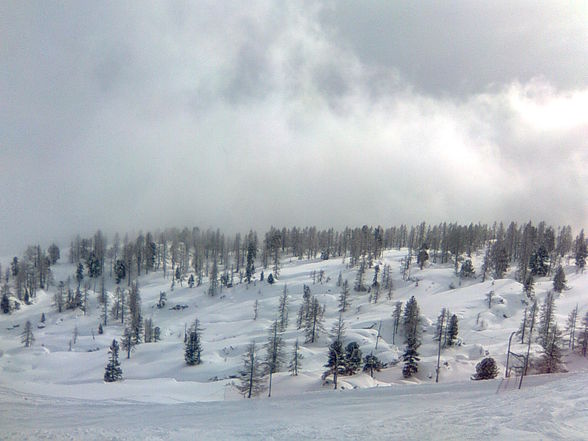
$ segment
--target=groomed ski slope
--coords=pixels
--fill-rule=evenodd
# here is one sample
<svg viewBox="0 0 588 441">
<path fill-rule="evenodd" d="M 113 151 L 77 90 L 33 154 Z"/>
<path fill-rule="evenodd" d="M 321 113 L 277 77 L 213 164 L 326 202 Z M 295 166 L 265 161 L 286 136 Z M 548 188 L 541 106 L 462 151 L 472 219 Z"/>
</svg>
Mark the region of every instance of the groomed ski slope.
<svg viewBox="0 0 588 441">
<path fill-rule="evenodd" d="M 108 384 L 102 381 L 111 341 L 122 336 L 123 326 L 110 319 L 103 336 L 96 333 L 102 309 L 91 292 L 88 315 L 78 310 L 58 314 L 52 306 L 53 291 L 39 291 L 35 303 L 9 315 L 0 314 L 0 439 L 427 439 L 588 439 L 588 387 L 588 360 L 564 350 L 568 374 L 526 377 L 522 391 L 515 390 L 514 381 L 471 382 L 476 364 L 486 355 L 496 358 L 503 376 L 508 336 L 519 327 L 523 311 L 521 285 L 509 274 L 502 280 L 458 280 L 451 265 L 428 264 L 422 271 L 413 265 L 410 282 L 401 280 L 400 263 L 407 250 L 388 250 L 380 263 L 391 265 L 394 288 L 391 301 L 383 291 L 377 304 L 370 303 L 370 294 L 351 291 L 351 308 L 344 315 L 346 326 L 345 343 L 357 341 L 364 355 L 372 351 L 391 366 L 371 378 L 365 374 L 339 378 L 342 390 L 332 391 L 332 385 L 321 380 L 330 340 L 324 333 L 315 344 L 303 344 L 304 336 L 295 323 L 305 283 L 326 308 L 325 327 L 328 331 L 337 319 L 340 288 L 335 285 L 340 271 L 353 287 L 357 268 L 348 268 L 341 258 L 309 261 L 283 258 L 279 281 L 273 285 L 257 280 L 253 285 L 237 284 L 212 298 L 207 295 L 208 281 L 190 290 L 185 283 L 170 290 L 171 279 L 164 279 L 161 271 L 139 278 L 144 316 L 162 329 L 162 342 L 139 345 L 129 360 L 121 353 L 124 381 Z M 247 344 L 255 339 L 261 349 L 276 313 L 286 283 L 289 301 L 289 326 L 284 335 L 286 361 L 297 337 L 301 340 L 303 357 L 302 373 L 296 378 L 283 371 L 275 375 L 271 399 L 243 400 L 232 387 Z M 402 379 L 402 336 L 392 343 L 394 301 L 405 302 L 414 294 L 423 317 L 423 341 L 418 375 L 409 381 Z M 573 265 L 565 266 L 569 288 L 556 298 L 557 318 L 562 329 L 570 310 L 579 304 L 579 318 L 585 315 L 588 304 L 588 275 L 576 274 Z M 437 316 L 443 306 L 459 317 L 461 346 L 443 350 L 439 385 L 434 384 L 437 343 L 432 340 Z M 186 367 L 183 358 L 183 331 L 198 317 L 203 329 L 203 364 Z M 36 341 L 32 348 L 23 348 L 19 337 L 27 319 L 32 322 Z M 74 266 L 60 263 L 53 269 L 56 282 L 74 274 Z M 552 285 L 548 277 L 536 279 L 535 292 L 541 302 Z M 156 308 L 160 291 L 167 291 L 167 307 Z M 488 309 L 486 293 L 493 289 L 497 301 Z M 314 283 L 311 274 L 324 271 L 323 283 Z M 80 334 L 77 342 L 68 350 L 75 326 Z M 472 256 L 476 270 L 480 267 L 482 253 Z M 42 311 L 46 316 L 45 328 L 37 328 Z M 258 318 L 253 321 L 253 304 L 258 300 Z M 366 272 L 365 283 L 370 284 L 374 269 Z M 381 337 L 376 351 L 375 342 L 381 320 Z M 187 305 L 186 309 L 170 310 L 175 305 Z M 107 281 L 107 288 L 112 294 L 115 285 Z M 523 350 L 515 343 L 513 351 Z"/>
<path fill-rule="evenodd" d="M 400 385 L 359 390 L 310 393 L 301 395 L 260 400 L 244 400 L 225 402 L 167 403 L 56 398 L 39 395 L 18 393 L 0 387 L 0 422 L 3 440 L 201 440 L 420 440 L 586 440 L 588 433 L 588 375 L 559 375 L 534 377 L 520 390 L 512 389 L 496 394 L 500 380 L 429 385 Z M 155 388 L 154 394 L 163 392 Z"/>
</svg>

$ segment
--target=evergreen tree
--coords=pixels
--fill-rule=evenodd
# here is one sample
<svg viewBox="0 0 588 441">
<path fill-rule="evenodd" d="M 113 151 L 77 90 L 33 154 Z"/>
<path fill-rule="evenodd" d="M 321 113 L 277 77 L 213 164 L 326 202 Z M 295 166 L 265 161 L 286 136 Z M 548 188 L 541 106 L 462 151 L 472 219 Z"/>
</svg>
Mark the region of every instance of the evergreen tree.
<svg viewBox="0 0 588 441">
<path fill-rule="evenodd" d="M 104 380 L 106 382 L 113 382 L 122 380 L 122 370 L 120 366 L 119 358 L 119 346 L 116 340 L 114 339 L 110 347 L 109 352 L 110 357 L 107 365 L 105 369 Z"/>
<path fill-rule="evenodd" d="M 395 304 L 392 316 L 393 318 L 393 336 L 392 343 L 395 344 L 395 337 L 398 332 L 398 329 L 402 319 L 402 302 L 399 301 L 395 303 Z"/>
<path fill-rule="evenodd" d="M 447 345 L 449 346 L 453 346 L 456 344 L 458 335 L 458 319 L 457 317 L 454 313 L 449 320 L 448 331 Z"/>
<path fill-rule="evenodd" d="M 404 364 L 403 371 L 403 377 L 408 378 L 418 372 L 418 361 L 420 361 L 419 355 L 417 351 L 421 343 L 420 340 L 420 311 L 414 295 L 407 302 L 405 307 L 403 323 L 404 329 L 406 348 L 403 357 Z"/>
<path fill-rule="evenodd" d="M 32 327 L 31 322 L 27 320 L 23 331 L 21 335 L 21 342 L 25 345 L 23 346 L 27 348 L 32 346 L 35 340 L 32 330 Z"/>
<path fill-rule="evenodd" d="M 341 312 L 345 312 L 350 305 L 349 295 L 349 291 L 348 282 L 346 279 L 342 284 L 341 288 L 341 292 L 339 298 L 339 311 Z"/>
<path fill-rule="evenodd" d="M 588 348 L 588 312 L 587 310 L 586 314 L 583 319 L 582 324 L 583 328 L 578 337 L 578 346 L 580 347 L 582 355 L 585 357 L 587 356 Z"/>
<path fill-rule="evenodd" d="M 240 376 L 240 382 L 236 387 L 243 396 L 247 398 L 251 398 L 260 394 L 265 389 L 265 385 L 263 381 L 263 371 L 262 366 L 258 359 L 256 351 L 256 344 L 253 342 L 247 346 L 247 351 L 244 356 L 243 360 L 244 362 L 243 369 L 239 372 Z"/>
<path fill-rule="evenodd" d="M 356 373 L 361 367 L 362 359 L 362 353 L 357 342 L 350 342 L 345 349 L 345 375 L 352 375 Z"/>
<path fill-rule="evenodd" d="M 462 264 L 460 271 L 460 278 L 475 278 L 475 272 L 471 259 L 466 259 Z"/>
<path fill-rule="evenodd" d="M 495 378 L 498 374 L 498 367 L 494 359 L 490 357 L 486 357 L 480 362 L 476 366 L 476 375 L 471 379 L 478 380 L 486 380 Z"/>
<path fill-rule="evenodd" d="M 58 288 L 54 295 L 54 304 L 57 308 L 58 312 L 60 313 L 62 312 L 65 305 L 65 300 L 64 296 L 65 292 L 65 285 L 63 281 L 59 281 Z"/>
<path fill-rule="evenodd" d="M 565 333 L 568 337 L 568 347 L 573 351 L 575 347 L 575 343 L 576 337 L 575 338 L 576 330 L 576 326 L 578 315 L 578 305 L 576 305 L 574 309 L 569 313 L 566 326 Z"/>
<path fill-rule="evenodd" d="M 531 269 L 531 273 L 532 275 L 541 277 L 547 275 L 549 268 L 549 256 L 546 248 L 541 244 L 533 254 L 532 252 L 529 264 Z"/>
<path fill-rule="evenodd" d="M 79 288 L 84 278 L 83 267 L 82 263 L 78 263 L 78 265 L 76 271 L 75 277 L 78 284 L 78 288 Z"/>
<path fill-rule="evenodd" d="M 539 308 L 536 300 L 524 309 L 523 319 L 516 334 L 521 336 L 521 344 L 525 344 L 525 337 L 527 337 L 527 340 L 530 344 L 532 336 L 531 334 L 536 322 L 537 314 Z"/>
<path fill-rule="evenodd" d="M 214 258 L 212 267 L 209 278 L 209 282 L 208 295 L 213 296 L 215 296 L 218 292 L 218 268 L 216 260 Z"/>
<path fill-rule="evenodd" d="M 125 327 L 123 335 L 121 338 L 121 346 L 123 350 L 127 352 L 127 359 L 130 359 L 131 352 L 134 351 L 136 344 L 133 331 L 130 325 Z"/>
<path fill-rule="evenodd" d="M 525 303 L 529 303 L 529 301 L 533 301 L 535 297 L 534 292 L 534 279 L 532 273 L 528 274 L 523 284 L 523 292 L 525 295 Z"/>
<path fill-rule="evenodd" d="M 297 329 L 301 329 L 304 326 L 309 315 L 311 304 L 311 291 L 309 285 L 303 285 L 303 300 L 301 305 L 299 309 L 297 320 Z"/>
<path fill-rule="evenodd" d="M 201 334 L 202 330 L 199 326 L 199 321 L 200 320 L 196 319 L 188 331 L 187 336 L 185 343 L 185 347 L 184 356 L 185 360 L 188 365 L 197 365 L 201 363 L 201 354 L 202 350 L 201 341 Z"/>
<path fill-rule="evenodd" d="M 297 376 L 300 369 L 301 369 L 302 365 L 301 361 L 304 357 L 300 352 L 299 340 L 296 339 L 292 353 L 291 360 L 289 366 L 289 371 L 293 376 Z"/>
<path fill-rule="evenodd" d="M 490 309 L 491 309 L 494 297 L 495 297 L 495 294 L 493 290 L 490 290 L 486 295 L 487 302 L 489 310 Z"/>
<path fill-rule="evenodd" d="M 539 366 L 539 370 L 543 373 L 552 373 L 559 372 L 563 369 L 563 364 L 561 350 L 560 348 L 562 339 L 561 333 L 556 323 L 554 323 L 549 329 L 546 337 L 542 341 L 542 349 L 543 347 L 542 356 Z"/>
<path fill-rule="evenodd" d="M 362 260 L 359 267 L 357 272 L 355 286 L 354 285 L 354 290 L 358 292 L 366 291 L 366 289 L 364 285 L 364 279 L 365 275 L 366 265 L 365 261 Z"/>
<path fill-rule="evenodd" d="M 116 284 L 120 284 L 120 282 L 124 280 L 126 276 L 126 265 L 124 260 L 119 259 L 118 261 L 117 259 L 114 267 L 115 279 Z"/>
<path fill-rule="evenodd" d="M 250 237 L 247 248 L 246 278 L 247 283 L 251 283 L 252 278 L 255 272 L 254 262 L 256 257 L 257 251 L 257 247 L 253 239 Z"/>
<path fill-rule="evenodd" d="M 268 340 L 265 346 L 266 352 L 266 364 L 269 374 L 269 381 L 268 396 L 271 396 L 272 381 L 273 373 L 277 372 L 280 370 L 283 363 L 283 339 L 280 330 L 280 326 L 277 320 L 275 320 L 270 328 Z"/>
<path fill-rule="evenodd" d="M 403 373 L 404 378 L 409 378 L 418 372 L 418 361 L 420 361 L 417 350 L 420 345 L 420 342 L 414 338 L 411 337 L 406 340 L 406 348 L 403 357 L 404 364 L 402 373 Z"/>
<path fill-rule="evenodd" d="M 491 260 L 495 278 L 499 279 L 503 278 L 505 273 L 508 269 L 509 265 L 509 258 L 508 253 L 504 245 L 500 242 L 496 242 L 492 247 L 491 256 Z"/>
<path fill-rule="evenodd" d="M 343 346 L 340 340 L 335 339 L 329 347 L 329 351 L 327 364 L 324 366 L 330 368 L 323 374 L 323 378 L 325 378 L 331 374 L 333 375 L 334 389 L 337 389 L 337 385 L 338 375 L 343 375 L 345 371 L 345 358 L 343 350 Z"/>
<path fill-rule="evenodd" d="M 420 269 L 422 270 L 427 260 L 429 260 L 429 255 L 427 251 L 426 246 L 427 245 L 423 244 L 420 249 L 417 255 L 417 265 L 418 263 Z"/>
<path fill-rule="evenodd" d="M 48 253 L 49 261 L 51 265 L 55 265 L 60 258 L 60 251 L 59 247 L 55 244 L 54 243 L 49 246 L 47 251 Z"/>
<path fill-rule="evenodd" d="M 287 328 L 288 324 L 288 300 L 287 285 L 284 285 L 283 293 L 280 299 L 279 307 L 278 311 L 279 315 L 279 326 L 280 332 L 284 332 Z"/>
<path fill-rule="evenodd" d="M 553 279 L 553 285 L 554 291 L 560 293 L 564 290 L 566 289 L 566 279 L 565 272 L 562 266 L 560 265 L 557 269 Z"/>
<path fill-rule="evenodd" d="M 313 296 L 311 300 L 307 318 L 305 322 L 305 329 L 306 343 L 313 343 L 320 337 L 320 333 L 324 332 L 323 318 L 324 312 L 323 308 L 320 305 L 317 298 Z"/>
<path fill-rule="evenodd" d="M 143 330 L 143 322 L 142 313 L 141 298 L 138 284 L 139 283 L 135 282 L 131 285 L 131 289 L 129 295 L 129 302 L 130 326 L 134 345 L 140 344 L 142 342 Z"/>
<path fill-rule="evenodd" d="M 539 343 L 545 348 L 549 344 L 550 336 L 552 336 L 552 329 L 555 324 L 555 308 L 553 291 L 549 291 L 546 297 L 544 302 L 541 307 L 539 314 L 539 318 L 538 339 Z"/>
<path fill-rule="evenodd" d="M 442 308 L 442 309 L 437 319 L 435 335 L 433 337 L 433 341 L 440 341 L 443 348 L 447 345 L 447 330 L 449 322 L 451 315 L 450 311 L 446 308 Z"/>
<path fill-rule="evenodd" d="M 378 372 L 384 367 L 382 363 L 378 358 L 378 357 L 372 354 L 368 354 L 364 359 L 364 361 L 363 372 L 367 372 L 369 371 L 371 377 L 374 378 L 374 371 Z"/>
<path fill-rule="evenodd" d="M 579 235 L 576 239 L 575 262 L 578 271 L 583 273 L 586 263 L 586 259 L 588 256 L 588 251 L 586 241 L 584 235 L 584 230 L 582 229 Z"/>
<path fill-rule="evenodd" d="M 11 312 L 11 307 L 9 299 L 7 294 L 3 289 L 2 298 L 0 302 L 0 308 L 4 314 L 7 314 Z"/>
</svg>

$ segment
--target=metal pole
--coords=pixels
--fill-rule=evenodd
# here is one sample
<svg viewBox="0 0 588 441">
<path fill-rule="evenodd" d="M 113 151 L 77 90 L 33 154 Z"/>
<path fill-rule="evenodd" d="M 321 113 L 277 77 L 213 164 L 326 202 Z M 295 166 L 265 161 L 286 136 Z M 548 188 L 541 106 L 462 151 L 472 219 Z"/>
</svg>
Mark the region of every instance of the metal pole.
<svg viewBox="0 0 588 441">
<path fill-rule="evenodd" d="M 440 362 L 440 357 L 442 340 L 443 328 L 445 315 L 445 311 L 443 311 L 441 321 L 439 336 L 438 355 L 437 361 L 436 376 L 436 382 L 437 384 L 439 380 Z"/>
<path fill-rule="evenodd" d="M 509 376 L 509 372 L 508 368 L 509 362 L 511 343 L 513 337 L 516 333 L 516 331 L 514 332 L 512 332 L 509 338 L 508 348 L 507 355 L 506 365 L 505 378 L 508 378 Z"/>
</svg>

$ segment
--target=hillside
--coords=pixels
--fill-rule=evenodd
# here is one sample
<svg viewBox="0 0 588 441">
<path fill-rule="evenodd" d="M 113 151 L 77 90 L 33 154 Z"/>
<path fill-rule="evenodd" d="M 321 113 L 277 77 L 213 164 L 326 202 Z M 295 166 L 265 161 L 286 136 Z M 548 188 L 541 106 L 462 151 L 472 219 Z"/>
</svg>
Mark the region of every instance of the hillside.
<svg viewBox="0 0 588 441">
<path fill-rule="evenodd" d="M 176 284 L 171 291 L 171 279 L 158 270 L 138 278 L 143 316 L 161 328 L 161 342 L 139 344 L 129 360 L 121 353 L 124 382 L 104 383 L 103 378 L 110 343 L 123 335 L 123 324 L 110 318 L 102 336 L 97 331 L 103 309 L 92 291 L 86 315 L 80 309 L 59 314 L 52 305 L 54 290 L 38 292 L 35 302 L 9 315 L 0 314 L 0 405 L 3 409 L 0 425 L 10 427 L 16 440 L 19 425 L 13 417 L 50 404 L 62 410 L 43 410 L 44 417 L 32 426 L 56 434 L 62 433 L 60 424 L 48 422 L 54 413 L 65 413 L 65 425 L 76 426 L 74 416 L 85 408 L 96 405 L 99 415 L 115 419 L 114 428 L 125 424 L 119 413 L 135 415 L 148 422 L 151 415 L 162 413 L 161 426 L 181 426 L 178 435 L 185 436 L 203 428 L 204 422 L 184 428 L 180 416 L 194 413 L 212 416 L 235 411 L 246 428 L 250 413 L 263 409 L 265 421 L 258 422 L 277 438 L 283 438 L 289 413 L 276 417 L 285 406 L 301 409 L 308 404 L 319 413 L 320 420 L 329 421 L 329 411 L 321 408 L 334 406 L 340 417 L 351 413 L 356 419 L 383 406 L 388 407 L 370 420 L 376 440 L 381 432 L 391 434 L 400 426 L 390 423 L 394 414 L 402 421 L 417 423 L 412 412 L 435 411 L 434 427 L 454 424 L 474 402 L 479 402 L 477 420 L 483 421 L 487 408 L 504 408 L 505 419 L 522 402 L 537 407 L 540 387 L 568 388 L 567 381 L 582 382 L 588 367 L 588 359 L 564 350 L 568 375 L 552 377 L 558 386 L 550 386 L 550 376 L 526 377 L 524 392 L 515 391 L 514 380 L 501 386 L 505 395 L 496 395 L 500 381 L 471 382 L 477 363 L 488 354 L 499 363 L 499 376 L 503 376 L 509 335 L 518 328 L 523 316 L 522 287 L 509 273 L 500 280 L 462 279 L 455 276 L 452 265 L 427 264 L 421 271 L 414 263 L 409 280 L 403 281 L 400 269 L 407 250 L 386 250 L 377 265 L 390 265 L 393 287 L 390 300 L 382 289 L 376 304 L 372 292 L 350 292 L 351 307 L 343 315 L 346 325 L 345 344 L 356 340 L 364 356 L 372 352 L 389 365 L 372 378 L 366 373 L 338 377 L 341 391 L 332 391 L 332 382 L 321 380 L 331 338 L 324 332 L 315 343 L 305 344 L 303 330 L 297 330 L 296 317 L 303 298 L 303 286 L 307 284 L 320 303 L 326 307 L 324 327 L 328 332 L 339 317 L 339 274 L 353 286 L 358 271 L 340 258 L 325 260 L 298 260 L 287 256 L 282 259 L 279 279 L 272 286 L 257 273 L 255 281 L 223 289 L 214 297 L 209 296 L 207 278 L 199 288 Z M 303 357 L 300 375 L 291 377 L 286 368 L 274 375 L 271 403 L 261 396 L 258 404 L 246 404 L 232 385 L 242 365 L 246 346 L 254 340 L 260 349 L 267 340 L 285 285 L 288 293 L 289 325 L 284 333 L 286 366 L 298 337 Z M 413 295 L 421 309 L 422 340 L 418 375 L 408 380 L 402 377 L 403 337 L 397 334 L 393 344 L 393 312 L 395 302 L 405 302 Z M 568 289 L 556 298 L 556 317 L 563 330 L 568 313 L 578 304 L 581 318 L 587 311 L 588 276 L 575 273 L 573 265 L 566 268 Z M 438 343 L 433 340 L 437 317 L 444 306 L 459 318 L 459 345 L 442 350 L 439 385 L 434 385 Z M 198 317 L 202 329 L 202 365 L 187 366 L 184 360 L 184 331 Z M 313 432 L 310 413 L 294 424 L 291 434 L 328 438 L 333 421 Z M 19 339 L 27 319 L 32 322 L 35 342 L 31 348 L 24 348 Z M 553 285 L 549 278 L 537 278 L 534 290 L 540 303 Z M 75 273 L 74 265 L 59 263 L 53 269 L 55 280 L 64 280 Z M 573 427 L 554 434 L 571 440 L 579 436 Z M 351 434 L 361 434 L 360 424 L 345 423 Z M 239 400 L 206 408 L 195 403 Z M 107 279 L 106 288 L 113 303 L 115 283 Z M 162 291 L 166 291 L 167 303 L 163 308 L 156 307 Z M 492 307 L 488 308 L 486 294 L 492 290 L 496 294 Z M 374 266 L 365 273 L 366 286 L 374 277 Z M 261 432 L 251 429 L 242 438 L 252 439 Z M 482 254 L 472 255 L 475 269 L 479 267 Z M 223 430 L 222 425 L 206 435 L 211 439 Z M 392 409 L 400 399 L 407 413 Z M 76 327 L 78 331 L 77 343 L 69 345 Z M 372 392 L 349 391 L 350 389 L 378 388 Z M 46 318 L 45 327 L 38 328 L 42 312 Z M 573 407 L 574 403 L 563 396 L 557 399 Z M 491 438 L 508 433 L 496 428 Z M 574 418 L 587 418 L 580 408 Z M 226 427 L 237 423 L 224 416 Z M 254 321 L 254 303 L 258 302 L 258 316 Z M 514 343 L 513 351 L 523 352 L 523 347 Z M 272 426 L 272 415 L 282 422 Z M 157 431 L 145 433 L 158 439 Z M 532 351 L 537 353 L 540 347 L 533 344 Z M 19 402 L 18 413 L 11 405 Z M 469 431 L 458 438 L 468 439 Z M 379 327 L 381 336 L 375 349 Z M 453 415 L 447 422 L 443 416 Z"/>
</svg>

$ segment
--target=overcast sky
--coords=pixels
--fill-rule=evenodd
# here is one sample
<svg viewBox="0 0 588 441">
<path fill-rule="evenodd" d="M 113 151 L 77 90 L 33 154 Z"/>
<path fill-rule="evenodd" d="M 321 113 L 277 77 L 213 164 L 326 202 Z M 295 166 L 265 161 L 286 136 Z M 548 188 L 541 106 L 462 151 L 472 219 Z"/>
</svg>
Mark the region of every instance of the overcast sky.
<svg viewBox="0 0 588 441">
<path fill-rule="evenodd" d="M 36 2 L 0 1 L 0 252 L 20 252 L 26 243 L 65 241 L 77 233 L 137 231 L 169 226 L 201 226 L 243 231 L 275 225 L 330 226 L 451 221 L 544 220 L 556 224 L 586 225 L 588 214 L 588 4 L 584 2 L 427 2 L 289 1 L 109 2 Z"/>
</svg>

